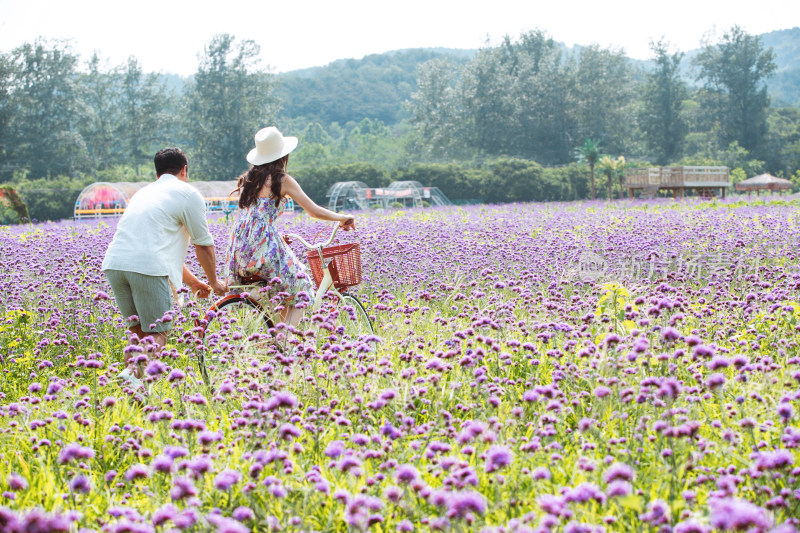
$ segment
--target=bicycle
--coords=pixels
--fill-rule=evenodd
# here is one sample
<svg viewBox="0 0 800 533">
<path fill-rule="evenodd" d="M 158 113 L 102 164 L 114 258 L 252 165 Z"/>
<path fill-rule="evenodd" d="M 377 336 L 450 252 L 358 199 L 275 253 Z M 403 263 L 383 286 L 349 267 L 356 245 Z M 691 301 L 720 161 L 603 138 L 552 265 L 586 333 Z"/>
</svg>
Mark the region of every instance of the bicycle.
<svg viewBox="0 0 800 533">
<path fill-rule="evenodd" d="M 237 360 L 244 354 L 260 347 L 275 343 L 279 334 L 267 303 L 251 294 L 268 286 L 269 281 L 256 276 L 243 279 L 244 284 L 228 286 L 237 292 L 226 295 L 213 303 L 203 318 L 196 318 L 195 329 L 203 343 L 198 360 L 199 368 L 203 381 L 209 388 L 214 389 L 214 383 L 226 377 L 227 370 L 236 367 Z M 311 309 L 312 315 L 320 311 L 327 296 L 331 301 L 331 312 L 337 315 L 340 325 L 337 329 L 339 335 L 350 340 L 356 340 L 362 336 L 374 334 L 372 323 L 363 304 L 354 294 L 349 293 L 348 289 L 361 283 L 361 267 L 360 248 L 357 243 L 331 246 L 340 227 L 336 222 L 330 236 L 326 242 L 311 244 L 298 234 L 283 235 L 287 244 L 297 240 L 307 249 L 306 256 L 317 288 Z"/>
</svg>

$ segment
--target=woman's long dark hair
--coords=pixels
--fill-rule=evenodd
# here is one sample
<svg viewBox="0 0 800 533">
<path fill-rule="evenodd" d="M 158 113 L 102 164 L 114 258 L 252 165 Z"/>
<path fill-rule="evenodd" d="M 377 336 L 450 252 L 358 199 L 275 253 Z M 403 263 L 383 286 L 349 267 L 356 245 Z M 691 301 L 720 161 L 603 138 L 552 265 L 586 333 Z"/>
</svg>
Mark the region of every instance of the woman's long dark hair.
<svg viewBox="0 0 800 533">
<path fill-rule="evenodd" d="M 257 198 L 267 179 L 271 181 L 270 185 L 271 197 L 275 199 L 276 208 L 280 203 L 281 199 L 281 190 L 283 178 L 286 174 L 286 169 L 288 162 L 289 154 L 275 161 L 261 165 L 253 166 L 245 173 L 239 177 L 237 188 L 239 192 L 239 207 L 242 209 L 246 208 L 255 203 Z"/>
</svg>

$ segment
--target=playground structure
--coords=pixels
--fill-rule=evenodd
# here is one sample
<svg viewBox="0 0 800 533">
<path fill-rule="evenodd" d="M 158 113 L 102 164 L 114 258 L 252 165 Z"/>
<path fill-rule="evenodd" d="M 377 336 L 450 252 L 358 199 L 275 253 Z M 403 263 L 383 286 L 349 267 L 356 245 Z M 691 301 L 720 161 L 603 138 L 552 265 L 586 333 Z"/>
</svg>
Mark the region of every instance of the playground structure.
<svg viewBox="0 0 800 533">
<path fill-rule="evenodd" d="M 695 190 L 698 196 L 705 197 L 714 197 L 718 194 L 724 199 L 727 189 L 731 186 L 728 167 L 720 166 L 681 166 L 673 167 L 627 168 L 625 172 L 625 184 L 630 198 L 634 198 L 634 193 L 638 191 L 641 197 L 652 197 L 657 195 L 660 190 L 671 190 L 674 198 L 683 198 L 686 190 Z"/>
<path fill-rule="evenodd" d="M 438 187 L 425 187 L 418 181 L 404 181 L 394 182 L 384 188 L 370 188 L 361 181 L 349 181 L 347 182 L 338 182 L 331 186 L 326 195 L 329 199 L 328 208 L 333 211 L 344 210 L 364 210 L 372 208 L 378 208 L 387 209 L 392 207 L 415 208 L 420 208 L 427 204 L 433 206 L 451 205 L 450 201 L 441 191 Z"/>
<path fill-rule="evenodd" d="M 109 217 L 118 217 L 122 215 L 131 199 L 138 191 L 153 182 L 98 182 L 85 187 L 75 202 L 74 219 Z M 235 192 L 237 181 L 197 181 L 188 183 L 198 190 L 204 198 L 207 212 L 212 213 L 223 213 L 227 216 L 238 208 L 238 196 Z M 284 212 L 294 212 L 294 203 L 289 199 L 284 208 Z"/>
<path fill-rule="evenodd" d="M 15 214 L 11 216 L 11 220 L 17 222 L 24 222 L 29 220 L 29 216 L 27 206 L 16 190 L 7 186 L 0 186 L 0 207 L 10 210 Z M 8 218 L 3 216 L 0 212 L 0 224 L 8 223 Z"/>
</svg>

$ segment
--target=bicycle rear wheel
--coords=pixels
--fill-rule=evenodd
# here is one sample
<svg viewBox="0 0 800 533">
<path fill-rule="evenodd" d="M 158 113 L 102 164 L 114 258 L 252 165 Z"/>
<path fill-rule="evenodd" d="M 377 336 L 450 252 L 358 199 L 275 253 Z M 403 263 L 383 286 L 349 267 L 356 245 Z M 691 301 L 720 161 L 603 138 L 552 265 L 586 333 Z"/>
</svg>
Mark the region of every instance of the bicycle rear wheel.
<svg viewBox="0 0 800 533">
<path fill-rule="evenodd" d="M 241 369 L 249 353 L 253 353 L 260 347 L 266 346 L 272 339 L 269 329 L 273 327 L 273 322 L 260 304 L 250 297 L 234 295 L 226 297 L 215 303 L 213 308 L 206 314 L 205 321 L 201 334 L 203 345 L 199 359 L 200 373 L 206 385 L 216 391 L 221 382 Z"/>
<path fill-rule="evenodd" d="M 362 335 L 370 335 L 374 334 L 373 327 L 365 308 L 359 299 L 354 295 L 343 293 L 337 307 L 340 307 L 339 312 L 338 320 L 344 329 L 344 335 L 349 336 L 351 340 L 355 340 Z"/>
</svg>

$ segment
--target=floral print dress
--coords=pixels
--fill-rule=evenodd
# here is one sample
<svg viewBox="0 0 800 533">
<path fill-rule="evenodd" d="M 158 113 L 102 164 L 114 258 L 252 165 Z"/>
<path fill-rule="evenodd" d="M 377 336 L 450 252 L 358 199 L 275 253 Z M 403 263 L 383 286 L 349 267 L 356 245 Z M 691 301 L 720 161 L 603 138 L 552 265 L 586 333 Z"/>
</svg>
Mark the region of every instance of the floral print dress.
<svg viewBox="0 0 800 533">
<path fill-rule="evenodd" d="M 274 224 L 283 209 L 284 200 L 276 207 L 274 199 L 257 197 L 256 202 L 242 211 L 232 235 L 226 261 L 229 266 L 229 285 L 241 284 L 241 277 L 259 276 L 268 282 L 278 277 L 281 283 L 273 283 L 267 293 L 270 298 L 282 291 L 288 293 L 290 299 L 304 293 L 302 299 L 313 298 L 314 286 L 312 279 L 305 266 L 285 243 Z"/>
</svg>

